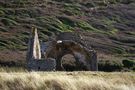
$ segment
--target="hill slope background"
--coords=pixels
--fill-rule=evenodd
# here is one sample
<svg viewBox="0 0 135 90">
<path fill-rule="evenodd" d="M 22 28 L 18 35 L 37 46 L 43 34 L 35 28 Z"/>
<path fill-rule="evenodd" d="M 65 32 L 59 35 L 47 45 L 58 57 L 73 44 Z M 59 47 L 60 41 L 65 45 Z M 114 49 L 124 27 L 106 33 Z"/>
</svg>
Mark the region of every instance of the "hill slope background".
<svg viewBox="0 0 135 90">
<path fill-rule="evenodd" d="M 135 47 L 135 0 L 1 0 L 0 3 L 0 64 L 16 65 L 16 62 L 21 63 L 25 63 L 25 54 L 26 54 L 29 32 L 32 26 L 34 26 L 38 28 L 39 35 L 41 40 L 47 41 L 49 36 L 53 36 L 58 34 L 61 32 L 74 32 L 82 36 L 83 40 L 86 42 L 88 47 L 91 46 L 98 51 L 98 57 L 101 61 L 104 60 L 115 61 L 114 64 L 119 60 L 121 63 L 121 60 L 126 59 L 134 61 Z"/>
</svg>

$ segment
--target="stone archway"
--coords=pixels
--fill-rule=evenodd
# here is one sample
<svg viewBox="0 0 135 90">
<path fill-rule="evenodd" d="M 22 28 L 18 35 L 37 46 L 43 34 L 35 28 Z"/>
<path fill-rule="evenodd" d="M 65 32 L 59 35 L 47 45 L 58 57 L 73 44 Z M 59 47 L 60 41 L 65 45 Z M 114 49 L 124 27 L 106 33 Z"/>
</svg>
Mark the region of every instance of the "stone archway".
<svg viewBox="0 0 135 90">
<path fill-rule="evenodd" d="M 70 40 L 62 40 L 64 41 L 58 40 L 56 43 L 55 41 L 51 43 L 53 44 L 49 46 L 52 46 L 46 50 L 46 55 L 44 55 L 48 58 L 55 58 L 56 60 L 56 70 L 64 70 L 63 66 L 62 65 L 61 60 L 64 55 L 69 54 L 73 55 L 75 57 L 76 63 L 79 68 L 84 68 L 83 70 L 93 71 L 97 71 L 98 70 L 97 65 L 97 59 L 96 52 L 93 50 L 89 50 L 80 44 Z"/>
<path fill-rule="evenodd" d="M 77 71 L 77 67 L 78 68 L 76 64 L 76 61 L 74 56 L 70 54 L 67 54 L 63 56 L 61 60 L 62 64 L 62 66 L 63 66 L 65 71 Z"/>
</svg>

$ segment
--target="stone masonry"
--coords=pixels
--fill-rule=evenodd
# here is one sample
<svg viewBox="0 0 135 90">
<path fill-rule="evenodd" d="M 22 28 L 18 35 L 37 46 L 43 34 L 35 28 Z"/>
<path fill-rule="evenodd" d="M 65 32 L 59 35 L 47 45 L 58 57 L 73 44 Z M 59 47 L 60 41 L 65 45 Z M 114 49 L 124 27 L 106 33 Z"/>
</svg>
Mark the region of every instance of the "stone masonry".
<svg viewBox="0 0 135 90">
<path fill-rule="evenodd" d="M 78 38 L 78 40 L 74 38 L 75 36 L 76 35 L 72 35 L 70 32 L 66 33 L 66 32 L 59 35 L 54 40 L 43 43 L 40 45 L 38 37 L 37 30 L 36 28 L 33 28 L 30 35 L 28 47 L 27 60 L 27 64 L 28 70 L 41 71 L 46 71 L 63 70 L 61 71 L 65 70 L 63 66 L 62 65 L 61 60 L 64 55 L 69 54 L 73 55 L 74 56 L 76 61 L 76 65 L 81 68 L 82 66 L 83 70 L 92 71 L 96 71 L 98 70 L 97 59 L 97 55 L 95 51 L 93 49 L 85 47 L 84 45 L 76 41 L 80 40 Z"/>
</svg>

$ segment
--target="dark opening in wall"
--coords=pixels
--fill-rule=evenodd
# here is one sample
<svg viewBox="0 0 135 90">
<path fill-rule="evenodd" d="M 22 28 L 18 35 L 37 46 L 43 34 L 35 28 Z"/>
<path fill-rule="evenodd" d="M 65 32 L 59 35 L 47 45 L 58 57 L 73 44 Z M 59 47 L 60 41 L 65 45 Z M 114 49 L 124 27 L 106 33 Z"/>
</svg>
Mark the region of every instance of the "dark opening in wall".
<svg viewBox="0 0 135 90">
<path fill-rule="evenodd" d="M 63 56 L 61 62 L 62 60 L 62 65 L 66 71 L 75 71 L 76 69 L 76 61 L 73 55 L 69 54 L 67 54 Z"/>
<path fill-rule="evenodd" d="M 38 67 L 38 70 L 40 70 L 40 67 Z"/>
<path fill-rule="evenodd" d="M 86 69 L 86 67 L 84 65 L 77 61 L 76 60 L 73 55 L 69 54 L 67 54 L 63 56 L 61 62 L 62 60 L 62 66 L 64 67 L 65 71 L 85 71 Z"/>
</svg>

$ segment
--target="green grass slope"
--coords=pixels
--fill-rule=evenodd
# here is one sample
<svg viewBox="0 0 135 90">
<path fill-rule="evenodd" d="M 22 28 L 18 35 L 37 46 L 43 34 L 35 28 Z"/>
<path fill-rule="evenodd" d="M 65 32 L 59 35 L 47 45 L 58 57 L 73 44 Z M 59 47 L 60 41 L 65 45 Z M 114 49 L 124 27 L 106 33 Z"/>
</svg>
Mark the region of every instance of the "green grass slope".
<svg viewBox="0 0 135 90">
<path fill-rule="evenodd" d="M 25 53 L 24 53 L 27 49 L 28 38 L 29 36 L 29 32 L 32 26 L 34 26 L 38 28 L 40 39 L 45 41 L 49 38 L 47 37 L 62 32 L 74 32 L 79 31 L 79 34 L 82 35 L 84 42 L 88 42 L 88 46 L 92 46 L 95 49 L 100 53 L 109 53 L 114 55 L 118 55 L 118 54 L 122 57 L 127 57 L 131 59 L 134 59 L 135 49 L 135 1 L 133 0 L 1 0 L 0 3 L 0 60 L 16 60 L 20 61 L 25 59 Z"/>
</svg>

